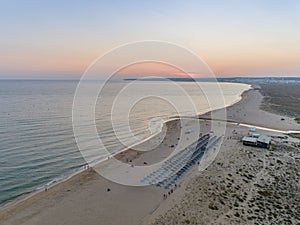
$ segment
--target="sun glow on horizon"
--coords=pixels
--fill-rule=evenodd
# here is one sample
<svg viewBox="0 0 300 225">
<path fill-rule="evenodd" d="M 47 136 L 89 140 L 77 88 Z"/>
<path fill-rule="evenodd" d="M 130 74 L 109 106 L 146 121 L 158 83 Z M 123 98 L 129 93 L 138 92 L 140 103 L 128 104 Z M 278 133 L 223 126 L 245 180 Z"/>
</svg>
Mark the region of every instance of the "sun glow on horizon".
<svg viewBox="0 0 300 225">
<path fill-rule="evenodd" d="M 217 76 L 295 76 L 300 74 L 300 47 L 299 43 L 300 35 L 300 13 L 300 1 L 294 1 L 230 1 L 223 2 L 191 1 L 187 2 L 177 1 L 153 1 L 149 2 L 133 1 L 126 4 L 122 1 L 110 2 L 92 2 L 86 3 L 78 2 L 70 3 L 56 0 L 37 4 L 34 0 L 16 3 L 9 1 L 1 3 L 0 12 L 1 39 L 0 44 L 0 79 L 4 77 L 11 77 L 26 78 L 31 76 L 43 78 L 60 77 L 80 77 L 94 60 L 112 49 L 130 42 L 146 40 L 160 40 L 180 45 L 192 51 L 204 61 Z M 139 65 L 123 70 L 124 74 L 144 75 L 151 74 L 182 77 L 186 74 L 173 68 L 155 64 Z M 191 76 L 204 76 L 193 71 L 187 71 Z M 180 61 L 186 63 L 184 57 L 177 57 Z M 110 69 L 104 68 L 103 73 Z"/>
</svg>

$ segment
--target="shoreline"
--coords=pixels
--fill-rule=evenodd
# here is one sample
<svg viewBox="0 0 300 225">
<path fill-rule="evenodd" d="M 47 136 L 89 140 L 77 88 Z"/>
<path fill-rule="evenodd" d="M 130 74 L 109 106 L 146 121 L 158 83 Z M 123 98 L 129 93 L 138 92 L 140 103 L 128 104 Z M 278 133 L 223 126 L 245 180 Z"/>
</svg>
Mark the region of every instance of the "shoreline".
<svg viewBox="0 0 300 225">
<path fill-rule="evenodd" d="M 44 191 L 43 190 L 39 190 L 39 191 L 28 194 L 28 196 L 27 196 L 22 199 L 16 199 L 10 202 L 5 203 L 5 204 L 0 206 L 1 209 L 3 209 L 16 206 L 16 205 L 21 204 L 28 200 L 35 197 L 40 193 L 44 194 L 43 193 Z M 56 189 L 59 185 L 57 184 L 61 184 L 61 186 L 65 185 L 66 185 L 67 182 L 76 178 L 76 176 L 81 177 L 79 176 L 84 176 L 85 173 L 91 173 L 91 169 L 87 169 L 89 170 L 83 170 L 76 172 L 78 173 L 73 174 L 70 176 L 55 183 L 49 187 L 49 191 L 51 189 Z M 227 111 L 228 109 L 228 108 L 232 107 L 237 104 L 239 104 L 242 100 L 243 102 L 243 96 L 248 95 L 246 94 L 254 90 L 252 89 L 245 91 L 241 94 L 241 99 L 232 105 L 225 107 Z M 174 118 L 169 121 L 165 121 L 164 124 L 165 125 L 167 126 L 168 123 L 174 123 L 173 121 L 179 120 L 177 119 L 179 118 Z M 118 155 L 122 155 L 119 153 L 123 153 L 130 150 L 131 149 L 127 148 L 122 151 L 115 154 Z M 160 203 L 159 205 L 155 210 L 160 207 Z"/>
<path fill-rule="evenodd" d="M 274 112 L 265 111 L 264 109 L 261 109 L 265 96 L 262 95 L 260 91 L 260 87 L 256 85 L 252 85 L 252 89 L 247 90 L 242 93 L 242 100 L 238 102 L 233 105 L 226 107 L 227 113 L 227 122 L 237 123 L 266 128 L 273 130 L 283 131 L 287 133 L 299 132 L 299 124 L 296 123 L 293 117 L 289 117 L 288 115 L 284 115 Z M 210 112 L 207 113 L 198 117 L 201 119 L 210 119 Z"/>
<path fill-rule="evenodd" d="M 107 161 L 108 160 L 105 156 L 104 158 L 96 162 L 89 164 L 84 165 L 79 167 L 69 174 L 63 174 L 58 177 L 53 178 L 52 180 L 40 186 L 36 187 L 33 191 L 26 193 L 20 195 L 15 198 L 6 201 L 0 204 L 0 209 L 12 205 L 14 205 L 27 199 L 43 191 L 61 183 L 67 181 L 73 177 L 83 172 L 88 168 L 93 167 L 100 163 Z M 120 154 L 130 150 L 139 145 L 141 145 L 161 134 L 163 127 L 166 127 L 168 123 L 181 119 L 179 116 L 173 116 L 174 118 L 170 117 L 163 121 L 162 124 L 161 129 L 155 133 L 137 143 L 131 145 L 117 152 L 110 155 L 109 157 L 115 157 Z M 195 115 L 195 118 L 191 117 L 186 119 L 195 119 L 212 112 L 220 110 L 225 110 L 229 107 L 234 105 L 238 103 L 243 99 L 243 95 L 247 92 L 253 89 L 252 85 L 246 84 L 248 85 L 248 89 L 239 94 L 238 99 L 230 104 L 224 107 L 217 108 L 213 110 L 208 110 L 199 114 Z M 46 184 L 51 183 L 50 186 Z M 230 83 L 229 81 L 225 83 Z"/>
<path fill-rule="evenodd" d="M 0 209 L 12 205 L 14 205 L 27 199 L 39 193 L 44 191 L 45 188 L 51 188 L 70 179 L 75 176 L 83 172 L 88 168 L 85 167 L 92 167 L 100 163 L 107 161 L 107 158 L 100 159 L 101 160 L 90 165 L 87 164 L 79 167 L 73 172 L 68 175 L 62 174 L 60 180 L 58 176 L 45 184 L 41 185 L 31 192 L 23 194 L 15 198 L 0 204 Z M 226 109 L 235 105 L 242 101 L 244 96 L 256 89 L 252 85 L 248 85 L 250 88 L 242 92 L 239 96 L 239 98 L 230 105 L 223 107 L 219 108 L 199 114 L 196 117 L 200 119 L 208 119 L 206 116 L 212 112 Z M 114 157 L 131 149 L 141 144 L 142 144 L 158 135 L 162 132 L 162 128 L 161 130 L 137 143 L 134 144 L 118 152 L 112 154 L 110 157 Z M 163 121 L 162 127 L 167 126 L 167 123 L 178 120 L 179 118 L 178 116 L 174 116 L 174 118 L 169 118 Z M 270 128 L 256 126 L 262 128 L 269 129 L 270 131 L 274 131 L 279 133 L 283 133 L 283 130 L 278 130 Z M 246 127 L 255 126 L 257 125 L 251 124 L 246 124 L 240 123 L 240 125 Z M 285 134 L 292 133 L 300 133 L 300 130 L 296 131 L 289 131 L 284 131 Z M 233 121 L 227 120 L 223 122 L 225 122 L 238 123 L 238 121 Z M 48 183 L 52 183 L 51 185 L 47 185 Z M 194 118 L 187 118 L 190 119 L 196 119 Z M 277 114 L 274 111 L 273 114 Z"/>
</svg>

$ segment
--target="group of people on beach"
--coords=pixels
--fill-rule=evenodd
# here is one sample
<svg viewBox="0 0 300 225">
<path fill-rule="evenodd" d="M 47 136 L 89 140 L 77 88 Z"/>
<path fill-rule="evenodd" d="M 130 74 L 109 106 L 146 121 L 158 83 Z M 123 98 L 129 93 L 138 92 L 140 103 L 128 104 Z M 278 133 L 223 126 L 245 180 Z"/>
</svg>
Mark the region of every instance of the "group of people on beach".
<svg viewBox="0 0 300 225">
<path fill-rule="evenodd" d="M 170 195 L 177 189 L 177 185 L 175 183 L 174 188 L 175 189 L 171 188 L 170 191 L 167 192 L 167 194 L 163 194 L 163 199 L 167 199 L 168 195 Z"/>
</svg>

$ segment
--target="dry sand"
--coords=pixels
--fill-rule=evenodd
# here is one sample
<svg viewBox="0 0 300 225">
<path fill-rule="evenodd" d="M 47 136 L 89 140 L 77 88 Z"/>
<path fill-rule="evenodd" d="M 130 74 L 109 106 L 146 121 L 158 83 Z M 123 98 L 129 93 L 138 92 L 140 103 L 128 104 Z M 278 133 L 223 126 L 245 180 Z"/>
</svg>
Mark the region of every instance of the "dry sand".
<svg viewBox="0 0 300 225">
<path fill-rule="evenodd" d="M 300 221 L 300 188 L 299 184 L 300 174 L 300 158 L 299 145 L 296 147 L 280 143 L 275 143 L 270 151 L 265 149 L 243 146 L 240 140 L 243 135 L 247 135 L 248 131 L 245 129 L 230 125 L 227 130 L 227 136 L 215 161 L 204 172 L 200 173 L 193 179 L 189 183 L 185 191 L 185 195 L 173 207 L 159 213 L 148 220 L 146 224 L 214 224 L 298 224 Z"/>
<path fill-rule="evenodd" d="M 168 196 L 167 200 L 163 199 L 164 189 L 153 186 L 135 187 L 121 185 L 110 181 L 100 176 L 91 169 L 85 171 L 44 191 L 24 199 L 2 206 L 0 214 L 0 224 L 16 225 L 79 224 L 92 225 L 105 224 L 123 225 L 130 224 L 272 224 L 278 224 L 276 221 L 283 221 L 279 224 L 296 224 L 299 215 L 296 207 L 299 207 L 299 149 L 291 146 L 285 147 L 274 147 L 272 153 L 266 150 L 243 146 L 240 141 L 241 136 L 248 133 L 248 129 L 237 125 L 229 125 L 226 132 L 226 136 L 216 160 L 204 172 L 199 173 L 196 166 L 189 171 L 180 181 L 177 188 L 172 195 Z M 280 116 L 259 110 L 259 106 L 262 96 L 255 90 L 245 93 L 242 101 L 228 108 L 228 118 L 239 122 L 252 123 L 271 128 L 279 129 L 295 130 L 300 127 L 292 119 L 288 118 L 283 122 Z M 168 122 L 164 142 L 153 151 L 142 154 L 133 150 L 128 151 L 116 157 L 121 161 L 128 162 L 128 170 L 130 170 L 130 165 L 141 166 L 144 162 L 151 163 L 159 161 L 173 151 L 171 145 L 177 145 L 180 126 L 178 121 Z M 189 134 L 191 142 L 198 134 Z M 155 144 L 160 137 L 148 141 Z M 186 123 L 185 129 L 193 124 Z M 203 123 L 203 127 L 210 128 Z M 284 189 L 286 194 L 282 195 Z"/>
<path fill-rule="evenodd" d="M 261 110 L 261 104 L 263 104 L 263 98 L 264 98 L 260 92 L 258 87 L 254 87 L 256 88 L 250 90 L 243 93 L 241 101 L 227 108 L 227 117 L 228 121 L 232 121 L 241 123 L 250 124 L 263 127 L 286 131 L 293 130 L 300 130 L 300 124 L 297 124 L 294 118 L 288 117 L 289 116 L 280 115 L 265 111 Z M 210 113 L 200 116 L 200 118 L 210 118 Z"/>
<path fill-rule="evenodd" d="M 213 163 L 203 173 L 198 173 L 188 184 L 184 194 L 180 201 L 176 201 L 171 208 L 158 209 L 144 224 L 229 224 L 300 224 L 300 144 L 288 143 L 280 138 L 274 138 L 272 146 L 270 150 L 241 145 L 241 138 L 249 133 L 247 128 L 228 123 L 226 133 L 226 137 L 222 144 L 221 150 Z M 245 93 L 241 102 L 227 108 L 228 119 L 240 123 L 247 123 L 282 130 L 300 130 L 299 124 L 295 122 L 293 118 L 278 115 L 260 110 L 260 103 L 263 98 L 256 88 Z M 286 136 L 281 134 L 263 130 L 257 130 L 258 133 L 276 136 Z M 200 117 L 207 118 L 209 114 Z"/>
</svg>

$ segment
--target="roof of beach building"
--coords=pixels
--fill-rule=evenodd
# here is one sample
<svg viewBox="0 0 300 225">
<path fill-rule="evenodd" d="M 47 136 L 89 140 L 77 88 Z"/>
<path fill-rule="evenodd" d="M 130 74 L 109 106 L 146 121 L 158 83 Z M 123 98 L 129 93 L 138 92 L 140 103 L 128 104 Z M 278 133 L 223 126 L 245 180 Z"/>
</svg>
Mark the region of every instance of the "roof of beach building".
<svg viewBox="0 0 300 225">
<path fill-rule="evenodd" d="M 256 143 L 257 139 L 258 138 L 248 137 L 243 137 L 242 141 L 247 142 L 251 142 Z"/>
<path fill-rule="evenodd" d="M 271 137 L 264 135 L 260 135 L 258 139 L 256 140 L 259 142 L 269 144 L 271 140 Z"/>
</svg>

